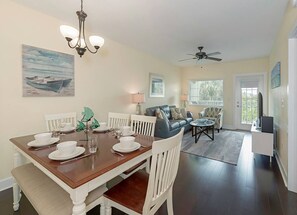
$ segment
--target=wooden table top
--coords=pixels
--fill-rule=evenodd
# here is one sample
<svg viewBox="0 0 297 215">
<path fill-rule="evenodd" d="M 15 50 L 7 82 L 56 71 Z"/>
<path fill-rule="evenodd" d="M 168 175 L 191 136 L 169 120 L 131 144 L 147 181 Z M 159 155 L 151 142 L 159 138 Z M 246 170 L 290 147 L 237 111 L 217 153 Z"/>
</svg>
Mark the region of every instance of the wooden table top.
<svg viewBox="0 0 297 215">
<path fill-rule="evenodd" d="M 150 147 L 141 147 L 136 151 L 128 153 L 121 153 L 125 156 L 120 156 L 111 152 L 111 147 L 120 141 L 112 135 L 112 131 L 107 133 L 92 133 L 98 136 L 98 148 L 97 152 L 90 156 L 71 162 L 60 164 L 61 161 L 55 161 L 48 158 L 48 155 L 52 152 L 56 150 L 55 146 L 38 150 L 33 150 L 35 149 L 26 145 L 31 141 L 34 140 L 34 135 L 11 138 L 10 141 L 17 147 L 23 151 L 44 167 L 71 187 L 75 188 L 101 175 L 147 151 L 151 150 L 153 141 L 159 139 L 154 137 L 139 135 L 135 136 L 135 142 L 142 144 Z M 60 141 L 68 141 L 72 140 L 77 141 L 77 145 L 87 148 L 85 153 L 88 153 L 87 146 L 86 136 L 84 132 L 75 132 L 62 135 Z"/>
</svg>

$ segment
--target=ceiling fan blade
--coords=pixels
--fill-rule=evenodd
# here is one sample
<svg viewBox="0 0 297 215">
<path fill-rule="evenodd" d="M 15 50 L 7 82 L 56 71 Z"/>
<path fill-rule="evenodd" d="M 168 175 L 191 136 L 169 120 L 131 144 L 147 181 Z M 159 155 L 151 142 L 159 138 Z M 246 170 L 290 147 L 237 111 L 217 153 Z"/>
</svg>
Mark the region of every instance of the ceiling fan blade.
<svg viewBox="0 0 297 215">
<path fill-rule="evenodd" d="M 179 60 L 179 62 L 189 60 L 196 59 L 198 58 L 189 58 L 187 59 Z"/>
<path fill-rule="evenodd" d="M 222 54 L 219 52 L 215 52 L 207 54 L 207 56 L 210 56 Z"/>
<path fill-rule="evenodd" d="M 210 57 L 207 56 L 206 59 L 218 61 L 221 61 L 223 59 Z"/>
<path fill-rule="evenodd" d="M 186 55 L 197 56 L 194 54 L 188 54 Z"/>
</svg>

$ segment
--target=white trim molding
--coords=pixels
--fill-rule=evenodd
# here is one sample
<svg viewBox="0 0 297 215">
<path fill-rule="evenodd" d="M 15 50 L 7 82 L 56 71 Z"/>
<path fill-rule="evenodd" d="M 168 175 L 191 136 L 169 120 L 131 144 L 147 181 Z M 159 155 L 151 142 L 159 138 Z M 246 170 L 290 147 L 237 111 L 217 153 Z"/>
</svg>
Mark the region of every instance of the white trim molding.
<svg viewBox="0 0 297 215">
<path fill-rule="evenodd" d="M 288 176 L 286 170 L 285 170 L 281 161 L 279 157 L 278 151 L 275 150 L 275 157 L 279 168 L 284 182 L 285 186 L 288 187 L 288 182 L 287 184 L 288 178 Z"/>
<path fill-rule="evenodd" d="M 0 180 L 0 192 L 7 189 L 11 188 L 13 184 L 13 178 L 11 177 L 10 177 Z"/>
<path fill-rule="evenodd" d="M 293 35 L 293 38 L 290 38 L 289 37 L 288 46 L 289 50 L 288 57 L 289 62 L 288 63 L 289 67 L 288 78 L 288 87 L 289 85 L 288 94 L 288 190 L 292 191 L 297 193 L 297 173 L 296 169 L 297 165 L 297 146 L 296 141 L 297 135 L 296 131 L 297 127 L 297 114 L 295 110 L 297 103 L 296 95 L 297 85 L 297 73 L 296 75 L 297 67 L 297 63 L 295 59 L 297 58 L 297 38 L 294 38 L 296 35 Z M 296 33 L 297 26 L 294 30 Z"/>
</svg>

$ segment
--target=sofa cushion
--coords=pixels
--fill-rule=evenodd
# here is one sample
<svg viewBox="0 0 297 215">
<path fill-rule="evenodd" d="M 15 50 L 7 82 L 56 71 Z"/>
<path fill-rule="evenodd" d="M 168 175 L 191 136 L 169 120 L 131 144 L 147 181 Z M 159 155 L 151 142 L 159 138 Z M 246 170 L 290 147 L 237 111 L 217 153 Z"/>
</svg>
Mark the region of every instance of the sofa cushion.
<svg viewBox="0 0 297 215">
<path fill-rule="evenodd" d="M 188 117 L 184 119 L 189 123 L 194 120 L 192 119 L 194 118 L 190 118 Z"/>
<path fill-rule="evenodd" d="M 187 121 L 183 119 L 178 119 L 180 120 L 171 120 L 171 122 L 175 122 L 179 123 L 180 127 L 182 127 L 187 124 Z"/>
<path fill-rule="evenodd" d="M 178 121 L 176 120 L 170 120 L 169 123 L 171 129 L 175 129 L 180 128 L 180 125 Z"/>
<path fill-rule="evenodd" d="M 172 119 L 172 118 L 169 106 L 168 105 L 164 105 L 159 107 L 161 108 L 159 109 L 163 110 L 169 120 Z"/>
</svg>

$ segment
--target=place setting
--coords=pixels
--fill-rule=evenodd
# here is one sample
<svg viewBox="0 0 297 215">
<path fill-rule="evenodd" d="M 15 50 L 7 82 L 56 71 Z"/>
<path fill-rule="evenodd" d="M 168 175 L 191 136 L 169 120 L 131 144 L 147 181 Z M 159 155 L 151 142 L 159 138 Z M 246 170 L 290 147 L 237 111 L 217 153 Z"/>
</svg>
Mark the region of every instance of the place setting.
<svg viewBox="0 0 297 215">
<path fill-rule="evenodd" d="M 125 136 L 127 137 L 121 137 L 119 140 L 120 142 L 114 145 L 113 145 L 112 149 L 117 152 L 123 153 L 127 153 L 132 152 L 139 149 L 141 146 L 142 145 L 137 142 L 135 142 L 135 137 L 129 136 Z"/>
<path fill-rule="evenodd" d="M 93 132 L 104 133 L 108 132 L 112 130 L 110 127 L 108 127 L 106 122 L 103 122 L 99 123 L 100 126 L 94 129 L 93 128 Z"/>
<path fill-rule="evenodd" d="M 113 129 L 114 133 L 113 131 L 113 135 L 116 136 L 114 137 L 118 139 L 122 137 L 133 136 L 135 137 L 136 135 L 137 134 L 133 131 L 132 131 L 130 126 L 121 126 L 123 127 Z"/>
<path fill-rule="evenodd" d="M 64 134 L 72 132 L 76 130 L 76 127 L 71 125 L 73 124 L 71 123 L 65 122 L 67 123 L 61 123 L 59 131 L 61 134 Z"/>
<path fill-rule="evenodd" d="M 125 136 L 123 137 L 128 136 L 135 136 L 135 132 L 131 130 L 131 127 L 129 126 L 122 126 L 120 130 L 121 130 L 122 134 L 122 136 Z"/>
<path fill-rule="evenodd" d="M 98 140 L 97 136 L 93 135 L 89 135 L 91 136 L 88 136 L 87 145 L 86 144 L 87 149 L 87 151 L 85 147 L 79 146 L 77 145 L 77 141 L 67 141 L 57 144 L 57 149 L 49 154 L 48 158 L 52 160 L 61 161 L 60 164 L 63 164 L 81 159 L 92 155 L 96 153 L 98 149 Z"/>
<path fill-rule="evenodd" d="M 58 137 L 52 137 L 52 133 L 42 133 L 34 135 L 34 140 L 27 143 L 28 146 L 34 148 L 34 150 L 39 150 L 45 148 L 52 147 L 53 145 L 54 144 L 60 141 L 60 138 Z"/>
</svg>

